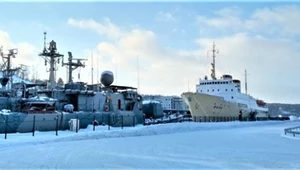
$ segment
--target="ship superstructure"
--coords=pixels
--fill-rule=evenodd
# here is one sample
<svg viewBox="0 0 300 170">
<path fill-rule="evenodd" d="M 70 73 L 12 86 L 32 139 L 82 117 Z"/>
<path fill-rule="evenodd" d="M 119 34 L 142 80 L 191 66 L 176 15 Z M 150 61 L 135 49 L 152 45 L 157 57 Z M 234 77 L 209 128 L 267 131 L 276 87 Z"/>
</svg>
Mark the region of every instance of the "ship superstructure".
<svg viewBox="0 0 300 170">
<path fill-rule="evenodd" d="M 14 81 L 15 72 L 21 68 L 11 68 L 11 58 L 14 58 L 17 53 L 17 49 L 9 50 L 8 54 L 5 55 L 1 47 L 0 53 L 4 62 L 1 66 L 1 71 L 0 82 L 2 86 L 0 93 L 0 133 L 27 132 L 32 131 L 32 122 L 35 122 L 36 130 L 43 131 L 56 130 L 54 129 L 64 130 L 69 128 L 68 122 L 72 119 L 80 119 L 79 128 L 85 128 L 93 122 L 100 122 L 114 126 L 132 126 L 135 124 L 143 123 L 142 103 L 143 97 L 137 93 L 137 88 L 117 85 L 113 85 L 114 80 L 114 76 L 112 72 L 108 70 L 102 72 L 100 82 L 96 84 L 89 84 L 82 82 L 73 82 L 72 77 L 72 73 L 75 69 L 86 66 L 81 61 L 85 59 L 79 59 L 73 58 L 72 52 L 68 52 L 69 57 L 68 62 L 64 63 L 63 58 L 65 56 L 57 52 L 57 43 L 53 40 L 51 41 L 48 50 L 46 47 L 46 33 L 44 33 L 45 46 L 43 52 L 38 55 L 45 59 L 45 65 L 50 64 L 48 82 L 38 83 L 29 82 L 24 80 L 17 82 Z M 63 85 L 56 83 L 55 73 L 60 63 L 67 68 L 69 72 L 68 77 L 68 83 Z"/>
<path fill-rule="evenodd" d="M 199 79 L 199 82 L 196 86 L 196 92 L 194 93 L 189 92 L 181 94 L 183 98 L 189 107 L 191 112 L 192 116 L 236 116 L 240 114 L 244 117 L 248 117 L 251 113 L 252 116 L 260 117 L 258 116 L 267 117 L 266 113 L 268 112 L 267 104 L 263 101 L 255 98 L 247 94 L 241 92 L 241 81 L 233 78 L 231 74 L 225 74 L 218 78 L 216 77 L 215 68 L 215 58 L 218 51 L 215 47 L 215 43 L 214 42 L 212 51 L 213 55 L 212 54 L 213 59 L 211 73 L 211 80 L 206 75 L 203 79 Z"/>
</svg>

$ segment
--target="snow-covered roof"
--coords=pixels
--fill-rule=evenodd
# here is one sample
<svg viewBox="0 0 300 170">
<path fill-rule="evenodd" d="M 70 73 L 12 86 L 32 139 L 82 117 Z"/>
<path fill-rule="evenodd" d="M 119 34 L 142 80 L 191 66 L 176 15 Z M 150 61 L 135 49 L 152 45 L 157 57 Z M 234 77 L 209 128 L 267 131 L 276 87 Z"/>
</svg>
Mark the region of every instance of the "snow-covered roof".
<svg viewBox="0 0 300 170">
<path fill-rule="evenodd" d="M 145 100 L 141 103 L 144 104 L 155 103 L 160 104 L 161 102 L 154 100 Z"/>
</svg>

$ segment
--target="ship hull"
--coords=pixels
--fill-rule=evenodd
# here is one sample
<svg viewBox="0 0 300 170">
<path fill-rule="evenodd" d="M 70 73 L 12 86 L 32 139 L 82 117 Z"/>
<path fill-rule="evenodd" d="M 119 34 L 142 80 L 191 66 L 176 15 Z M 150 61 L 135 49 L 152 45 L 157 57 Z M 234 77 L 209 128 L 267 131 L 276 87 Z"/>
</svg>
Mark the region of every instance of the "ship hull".
<svg viewBox="0 0 300 170">
<path fill-rule="evenodd" d="M 237 117 L 239 116 L 239 112 L 242 111 L 242 117 L 248 117 L 250 113 L 250 111 L 244 109 L 239 107 L 237 103 L 235 103 L 223 100 L 223 98 L 217 96 L 207 95 L 209 94 L 196 93 L 186 92 L 188 93 L 184 93 L 181 95 L 184 100 L 188 106 L 192 116 L 195 117 L 205 116 L 208 117 L 208 116 L 213 117 Z"/>
<path fill-rule="evenodd" d="M 118 113 L 114 112 L 91 112 L 69 113 L 54 113 L 50 114 L 46 113 L 29 114 L 21 113 L 14 112 L 8 115 L 0 114 L 0 134 L 7 133 L 25 133 L 35 131 L 45 131 L 66 130 L 70 129 L 69 121 L 72 119 L 78 119 L 79 129 L 83 129 L 92 124 L 93 121 L 98 122 L 99 125 L 103 124 L 109 125 L 114 127 L 125 126 L 134 126 L 137 124 L 142 124 L 143 121 L 140 115 L 130 111 L 119 111 Z"/>
</svg>

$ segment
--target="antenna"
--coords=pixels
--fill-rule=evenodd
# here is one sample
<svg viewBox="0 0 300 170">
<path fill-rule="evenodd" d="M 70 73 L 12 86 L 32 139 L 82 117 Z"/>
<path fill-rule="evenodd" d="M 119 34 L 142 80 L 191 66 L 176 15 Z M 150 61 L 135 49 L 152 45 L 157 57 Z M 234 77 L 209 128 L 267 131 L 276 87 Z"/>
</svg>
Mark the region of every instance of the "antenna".
<svg viewBox="0 0 300 170">
<path fill-rule="evenodd" d="M 98 55 L 96 56 L 97 62 L 97 84 L 99 84 L 99 60 Z"/>
<path fill-rule="evenodd" d="M 247 75 L 250 75 L 248 74 L 247 74 L 247 70 L 245 68 L 245 94 L 247 94 Z"/>
<path fill-rule="evenodd" d="M 118 58 L 116 56 L 116 66 L 115 70 L 116 74 L 116 83 L 117 85 L 117 81 L 118 69 Z"/>
<path fill-rule="evenodd" d="M 215 61 L 216 53 L 219 53 L 219 50 L 215 48 L 216 46 L 214 41 L 213 43 L 213 49 L 209 51 L 208 52 L 212 51 L 213 53 L 213 57 L 212 55 L 213 59 L 213 63 L 211 63 L 212 67 L 211 72 L 212 70 L 211 77 L 214 81 L 216 79 L 215 68 Z"/>
<path fill-rule="evenodd" d="M 137 57 L 137 84 L 138 88 L 137 86 L 138 90 L 138 93 L 140 93 L 139 80 L 139 54 Z"/>
<path fill-rule="evenodd" d="M 91 82 L 93 85 L 93 70 L 94 72 L 93 63 L 93 51 L 91 57 L 91 63 L 92 61 L 91 66 L 92 64 L 91 72 L 92 82 Z"/>
<path fill-rule="evenodd" d="M 47 32 L 44 32 L 44 50 L 43 51 L 44 53 L 47 52 L 46 42 L 46 38 Z"/>
</svg>

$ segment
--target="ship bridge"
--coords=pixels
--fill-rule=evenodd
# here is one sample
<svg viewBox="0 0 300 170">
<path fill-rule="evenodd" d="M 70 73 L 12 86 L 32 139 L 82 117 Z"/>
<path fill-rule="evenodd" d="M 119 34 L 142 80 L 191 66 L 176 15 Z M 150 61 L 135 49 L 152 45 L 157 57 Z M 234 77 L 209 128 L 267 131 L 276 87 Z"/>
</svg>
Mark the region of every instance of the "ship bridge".
<svg viewBox="0 0 300 170">
<path fill-rule="evenodd" d="M 225 74 L 219 79 L 214 79 L 208 80 L 206 75 L 205 77 L 202 81 L 202 79 L 199 80 L 199 84 L 196 85 L 196 91 L 199 93 L 211 94 L 222 93 L 240 93 L 241 91 L 241 89 L 240 84 L 241 84 L 240 80 L 234 79 L 232 79 L 232 76 L 227 74 Z"/>
</svg>

